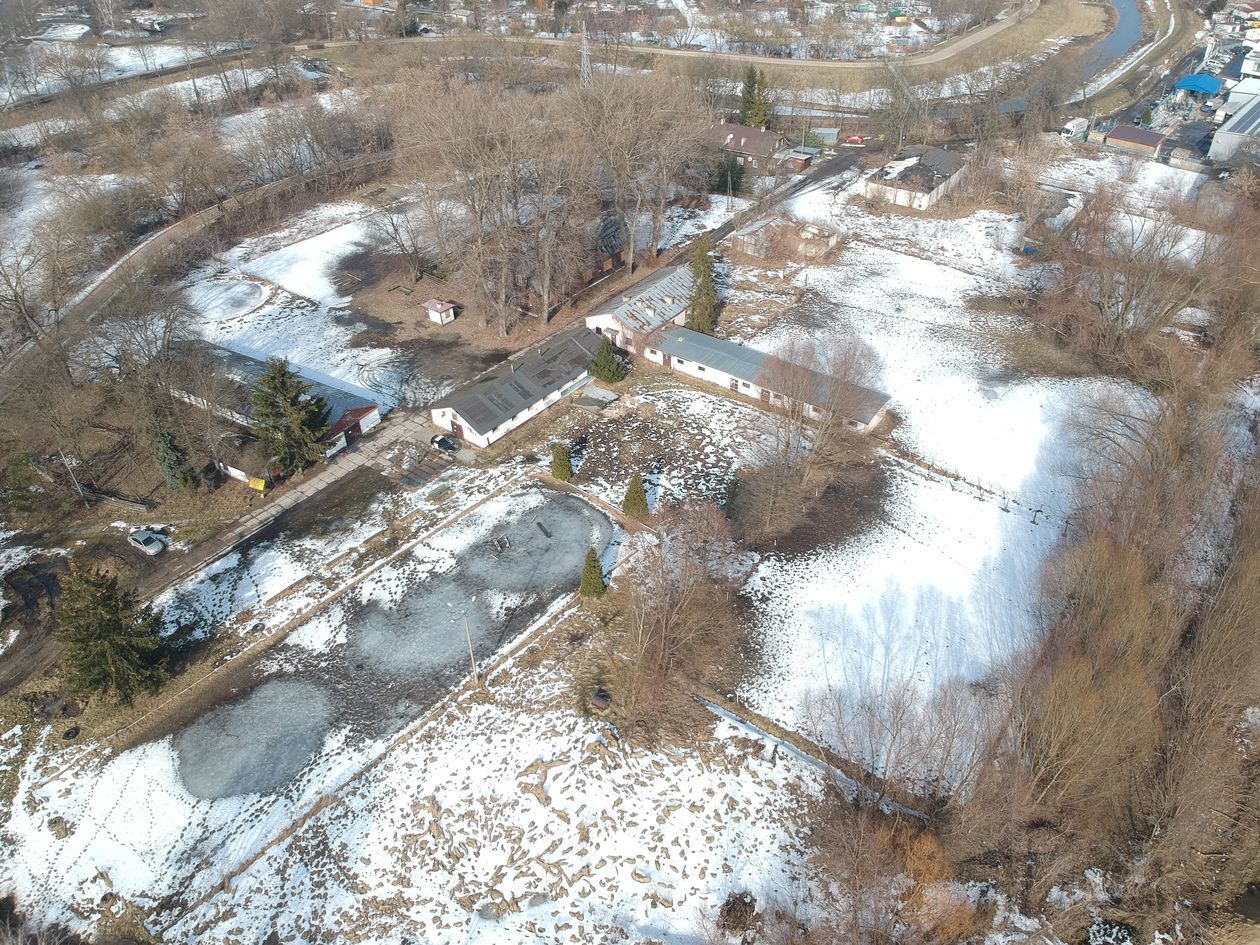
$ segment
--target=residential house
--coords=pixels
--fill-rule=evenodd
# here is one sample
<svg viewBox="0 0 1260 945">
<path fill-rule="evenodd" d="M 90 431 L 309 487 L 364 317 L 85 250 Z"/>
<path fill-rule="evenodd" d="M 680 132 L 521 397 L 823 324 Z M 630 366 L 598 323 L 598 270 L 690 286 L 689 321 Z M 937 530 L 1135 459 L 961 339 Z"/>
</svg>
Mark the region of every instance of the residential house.
<svg viewBox="0 0 1260 945">
<path fill-rule="evenodd" d="M 326 457 L 331 457 L 379 423 L 389 408 L 378 404 L 374 392 L 291 363 L 289 368 L 308 386 L 310 395 L 320 397 L 328 404 L 331 426 L 323 439 Z M 173 391 L 174 395 L 247 431 L 254 425 L 253 391 L 266 368 L 266 360 L 200 341 L 187 341 L 186 345 L 199 347 L 214 359 L 217 374 L 230 383 L 226 390 L 220 390 L 213 404 L 187 389 Z M 249 463 L 237 463 L 225 454 L 219 457 L 217 464 L 222 473 L 245 482 L 268 478 L 263 464 L 243 446 L 237 451 L 249 459 Z"/>
<path fill-rule="evenodd" d="M 782 404 L 785 396 L 799 396 L 796 391 L 786 392 L 774 388 L 789 376 L 795 380 L 802 370 L 809 379 L 807 385 L 812 391 L 811 401 L 806 404 L 806 415 L 817 420 L 829 409 L 839 410 L 851 429 L 864 433 L 875 429 L 886 414 L 889 397 L 884 393 L 844 382 L 815 370 L 803 368 L 782 372 L 776 371 L 773 356 L 749 347 L 683 328 L 670 327 L 661 332 L 645 351 L 644 358 L 670 370 L 772 405 Z"/>
<path fill-rule="evenodd" d="M 868 198 L 888 201 L 896 205 L 925 211 L 960 185 L 967 173 L 967 164 L 962 153 L 935 147 L 912 147 L 904 150 L 865 181 L 864 193 Z"/>
<path fill-rule="evenodd" d="M 713 139 L 724 153 L 734 158 L 736 162 L 746 169 L 763 175 L 773 173 L 777 167 L 780 153 L 790 149 L 787 139 L 779 133 L 763 129 L 758 129 L 739 124 L 722 122 L 714 126 L 711 132 Z"/>
<path fill-rule="evenodd" d="M 1136 154 L 1147 158 L 1158 159 L 1163 151 L 1166 143 L 1166 137 L 1158 133 L 1129 124 L 1120 124 L 1104 133 L 1104 144 L 1111 148 Z"/>
<path fill-rule="evenodd" d="M 472 445 L 485 448 L 588 381 L 588 368 L 600 345 L 600 336 L 584 327 L 575 327 L 559 333 L 515 355 L 434 402 L 430 408 L 433 423 Z"/>
<path fill-rule="evenodd" d="M 685 324 L 692 284 L 690 268 L 684 265 L 661 269 L 632 290 L 609 301 L 594 314 L 586 317 L 585 325 L 596 333 L 607 336 L 617 348 L 634 353 L 641 352 L 644 339 L 668 324 L 681 325 Z"/>
<path fill-rule="evenodd" d="M 1240 152 L 1260 152 L 1260 96 L 1253 99 L 1241 108 L 1216 131 L 1212 138 L 1208 153 L 1210 159 L 1217 162 L 1224 162 L 1232 159 Z"/>
<path fill-rule="evenodd" d="M 430 321 L 440 325 L 446 325 L 452 323 L 456 316 L 456 306 L 452 302 L 431 298 L 423 303 L 423 307 Z"/>
</svg>

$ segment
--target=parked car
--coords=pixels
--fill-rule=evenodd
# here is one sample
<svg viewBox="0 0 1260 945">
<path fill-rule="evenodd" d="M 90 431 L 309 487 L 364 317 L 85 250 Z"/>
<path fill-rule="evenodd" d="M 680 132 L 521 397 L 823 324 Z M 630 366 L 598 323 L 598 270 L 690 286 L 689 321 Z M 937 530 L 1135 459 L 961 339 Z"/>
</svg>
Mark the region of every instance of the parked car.
<svg viewBox="0 0 1260 945">
<path fill-rule="evenodd" d="M 149 556 L 155 556 L 166 550 L 166 544 L 162 536 L 158 533 L 149 529 L 138 529 L 128 535 L 128 543 Z"/>
<path fill-rule="evenodd" d="M 440 434 L 433 436 L 430 441 L 431 446 L 441 452 L 451 455 L 456 454 L 459 450 L 459 445 L 452 437 Z"/>
<path fill-rule="evenodd" d="M 845 137 L 843 143 L 847 145 L 861 145 L 865 144 L 866 138 L 859 135 L 851 135 Z"/>
</svg>

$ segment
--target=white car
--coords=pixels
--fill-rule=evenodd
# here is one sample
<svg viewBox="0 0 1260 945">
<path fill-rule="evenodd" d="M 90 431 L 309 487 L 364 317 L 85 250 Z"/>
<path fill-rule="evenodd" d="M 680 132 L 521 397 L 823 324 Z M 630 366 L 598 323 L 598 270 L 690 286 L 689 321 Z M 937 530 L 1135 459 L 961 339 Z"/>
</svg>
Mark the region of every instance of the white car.
<svg viewBox="0 0 1260 945">
<path fill-rule="evenodd" d="M 158 533 L 148 529 L 140 529 L 129 533 L 127 541 L 133 546 L 149 556 L 156 556 L 166 549 L 166 545 L 162 536 Z"/>
</svg>

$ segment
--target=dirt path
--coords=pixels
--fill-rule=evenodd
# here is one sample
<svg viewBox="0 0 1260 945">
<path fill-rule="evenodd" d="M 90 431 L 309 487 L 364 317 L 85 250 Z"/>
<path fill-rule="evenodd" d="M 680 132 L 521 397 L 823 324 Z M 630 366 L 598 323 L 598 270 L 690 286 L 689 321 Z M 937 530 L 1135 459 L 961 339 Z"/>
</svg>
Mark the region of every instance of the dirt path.
<svg viewBox="0 0 1260 945">
<path fill-rule="evenodd" d="M 878 59 L 857 61 L 835 60 L 785 59 L 745 53 L 719 53 L 706 50 L 689 50 L 650 46 L 630 46 L 629 50 L 647 55 L 683 58 L 707 58 L 718 57 L 729 61 L 753 63 L 813 71 L 878 71 L 887 69 L 887 62 Z M 1024 6 L 1011 15 L 944 43 L 926 52 L 899 57 L 894 61 L 899 65 L 914 66 L 931 65 L 944 62 L 988 40 L 1031 16 L 1040 7 L 1040 0 L 1025 0 Z M 561 39 L 506 36 L 496 37 L 496 41 L 576 49 L 581 38 Z M 294 50 L 321 49 L 362 45 L 356 39 L 295 45 Z M 443 42 L 446 38 L 414 37 L 378 41 L 376 45 L 424 42 L 431 44 Z"/>
</svg>

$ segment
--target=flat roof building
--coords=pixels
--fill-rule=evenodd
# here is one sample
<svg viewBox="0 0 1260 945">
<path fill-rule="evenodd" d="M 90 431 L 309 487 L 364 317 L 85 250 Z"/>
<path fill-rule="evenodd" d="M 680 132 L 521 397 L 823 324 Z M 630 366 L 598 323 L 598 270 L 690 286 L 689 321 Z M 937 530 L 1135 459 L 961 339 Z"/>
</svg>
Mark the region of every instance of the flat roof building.
<svg viewBox="0 0 1260 945">
<path fill-rule="evenodd" d="M 1209 148 L 1208 157 L 1217 163 L 1231 160 L 1241 152 L 1260 150 L 1260 97 L 1256 97 L 1246 104 L 1215 132 Z"/>
</svg>

